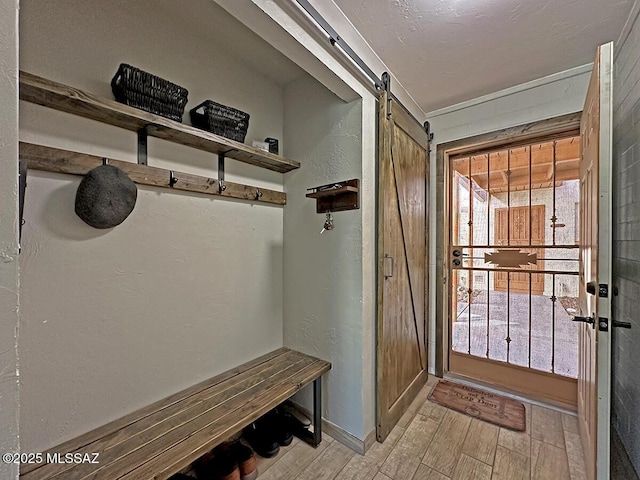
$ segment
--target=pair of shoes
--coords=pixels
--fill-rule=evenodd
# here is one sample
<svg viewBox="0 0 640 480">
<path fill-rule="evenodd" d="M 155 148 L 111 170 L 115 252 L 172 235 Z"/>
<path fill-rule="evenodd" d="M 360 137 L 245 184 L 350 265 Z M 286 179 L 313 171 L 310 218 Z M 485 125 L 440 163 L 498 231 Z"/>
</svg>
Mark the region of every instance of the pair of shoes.
<svg viewBox="0 0 640 480">
<path fill-rule="evenodd" d="M 225 442 L 200 458 L 196 466 L 198 474 L 198 478 L 209 480 L 255 480 L 258 475 L 255 454 L 251 448 L 237 441 Z"/>
<path fill-rule="evenodd" d="M 263 457 L 270 458 L 276 455 L 279 451 L 280 446 L 287 446 L 292 443 L 293 437 L 290 422 L 287 416 L 280 413 L 276 409 L 269 412 L 258 420 L 245 429 L 244 434 L 246 439 L 257 454 Z"/>
</svg>

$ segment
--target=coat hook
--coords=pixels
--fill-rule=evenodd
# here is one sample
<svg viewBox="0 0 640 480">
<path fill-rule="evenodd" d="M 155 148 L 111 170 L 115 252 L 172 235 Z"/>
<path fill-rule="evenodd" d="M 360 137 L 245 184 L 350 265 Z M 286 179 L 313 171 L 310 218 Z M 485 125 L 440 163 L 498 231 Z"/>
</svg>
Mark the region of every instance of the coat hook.
<svg viewBox="0 0 640 480">
<path fill-rule="evenodd" d="M 227 187 L 222 180 L 219 180 L 218 186 L 219 192 L 220 193 L 224 192 L 227 188 Z"/>
<path fill-rule="evenodd" d="M 108 165 L 108 159 L 105 157 L 103 157 L 102 159 L 102 163 L 103 167 L 104 165 Z"/>
<path fill-rule="evenodd" d="M 169 185 L 172 189 L 176 183 L 178 180 L 174 175 L 174 171 L 170 170 L 170 174 Z"/>
<path fill-rule="evenodd" d="M 256 200 L 260 200 L 263 195 L 263 191 L 262 193 L 259 189 L 256 189 Z"/>
</svg>

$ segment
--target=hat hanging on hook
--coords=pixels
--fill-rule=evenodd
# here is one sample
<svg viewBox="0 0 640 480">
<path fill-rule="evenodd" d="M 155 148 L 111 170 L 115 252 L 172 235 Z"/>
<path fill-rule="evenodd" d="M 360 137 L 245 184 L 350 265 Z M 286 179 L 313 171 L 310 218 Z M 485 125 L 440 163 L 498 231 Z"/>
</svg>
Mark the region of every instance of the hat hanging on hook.
<svg viewBox="0 0 640 480">
<path fill-rule="evenodd" d="M 94 228 L 105 229 L 114 227 L 122 223 L 132 212 L 137 199 L 137 187 L 127 174 L 118 168 L 108 164 L 108 160 L 104 157 L 102 165 L 95 168 L 87 173 L 80 183 L 75 197 L 75 212 L 83 221 Z"/>
</svg>

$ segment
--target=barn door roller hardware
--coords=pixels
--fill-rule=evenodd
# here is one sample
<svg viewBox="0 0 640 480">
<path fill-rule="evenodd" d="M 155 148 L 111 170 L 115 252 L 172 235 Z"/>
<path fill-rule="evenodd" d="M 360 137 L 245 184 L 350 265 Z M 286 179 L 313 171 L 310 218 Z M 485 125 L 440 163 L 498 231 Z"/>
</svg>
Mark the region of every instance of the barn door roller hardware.
<svg viewBox="0 0 640 480">
<path fill-rule="evenodd" d="M 381 79 L 338 34 L 318 11 L 310 4 L 308 0 L 296 0 L 299 5 L 316 24 L 328 35 L 328 39 L 332 46 L 337 47 L 373 82 L 376 90 L 386 90 L 388 93 L 388 103 L 392 100 L 404 109 L 417 123 L 422 125 L 432 139 L 432 135 L 429 131 L 428 122 L 423 125 L 397 98 L 390 90 L 390 76 L 387 71 L 383 73 Z M 385 83 L 385 76 L 387 80 Z"/>
</svg>

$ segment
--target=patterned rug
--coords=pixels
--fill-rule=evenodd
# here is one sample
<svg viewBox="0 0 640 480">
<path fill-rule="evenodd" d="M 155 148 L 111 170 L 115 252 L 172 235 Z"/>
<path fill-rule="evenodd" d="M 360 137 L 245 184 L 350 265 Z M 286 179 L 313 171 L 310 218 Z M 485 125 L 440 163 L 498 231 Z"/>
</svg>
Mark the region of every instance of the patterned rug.
<svg viewBox="0 0 640 480">
<path fill-rule="evenodd" d="M 441 380 L 436 386 L 428 397 L 431 401 L 473 417 L 516 431 L 526 431 L 526 413 L 525 406 L 520 402 L 506 397 L 463 385 Z"/>
</svg>

